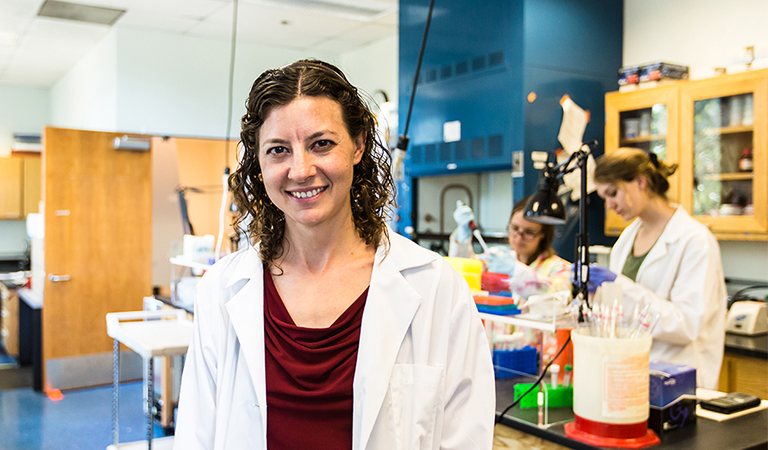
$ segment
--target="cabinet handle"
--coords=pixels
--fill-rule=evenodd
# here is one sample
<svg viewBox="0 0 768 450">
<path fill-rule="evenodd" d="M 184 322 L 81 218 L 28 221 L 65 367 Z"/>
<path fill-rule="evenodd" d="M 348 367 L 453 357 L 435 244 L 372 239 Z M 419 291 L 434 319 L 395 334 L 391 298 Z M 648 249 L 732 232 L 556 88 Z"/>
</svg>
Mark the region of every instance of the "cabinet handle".
<svg viewBox="0 0 768 450">
<path fill-rule="evenodd" d="M 60 282 L 67 281 L 71 280 L 69 275 L 59 275 L 49 274 L 48 278 L 49 278 L 50 281 L 55 282 Z"/>
</svg>

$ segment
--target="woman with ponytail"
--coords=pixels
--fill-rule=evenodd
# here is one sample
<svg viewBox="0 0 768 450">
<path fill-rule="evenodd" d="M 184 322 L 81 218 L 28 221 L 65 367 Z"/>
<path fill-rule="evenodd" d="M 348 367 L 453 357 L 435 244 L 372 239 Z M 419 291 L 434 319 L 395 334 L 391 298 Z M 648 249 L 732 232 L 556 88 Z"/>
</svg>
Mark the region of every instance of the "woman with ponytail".
<svg viewBox="0 0 768 450">
<path fill-rule="evenodd" d="M 598 158 L 594 173 L 597 192 L 605 200 L 607 208 L 613 210 L 626 221 L 632 222 L 623 232 L 611 251 L 610 268 L 590 266 L 590 291 L 606 280 L 622 284 L 625 315 L 647 307 L 650 314 L 659 318 L 652 332 L 653 342 L 649 359 L 688 365 L 697 369 L 697 385 L 716 390 L 723 356 L 727 298 L 719 246 L 711 232 L 680 206 L 670 204 L 666 196 L 669 185 L 667 178 L 675 172 L 677 164 L 667 165 L 654 154 L 631 148 L 622 148 Z"/>
</svg>

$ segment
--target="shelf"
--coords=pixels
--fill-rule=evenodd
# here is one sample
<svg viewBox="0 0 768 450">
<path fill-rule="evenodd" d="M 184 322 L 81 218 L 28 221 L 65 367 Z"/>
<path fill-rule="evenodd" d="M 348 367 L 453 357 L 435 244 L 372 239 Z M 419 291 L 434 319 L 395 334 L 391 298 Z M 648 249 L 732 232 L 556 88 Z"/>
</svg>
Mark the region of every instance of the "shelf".
<svg viewBox="0 0 768 450">
<path fill-rule="evenodd" d="M 108 445 L 107 450 L 146 450 L 148 447 L 148 443 L 145 439 L 144 441 L 138 441 L 127 443 L 120 443 L 116 445 Z M 157 438 L 152 440 L 152 448 L 158 450 L 172 450 L 174 443 L 174 436 L 168 436 Z"/>
<path fill-rule="evenodd" d="M 717 173 L 705 174 L 701 176 L 701 180 L 714 181 L 747 181 L 752 180 L 754 176 L 753 172 L 740 172 L 736 173 Z"/>
<path fill-rule="evenodd" d="M 701 130 L 698 134 L 711 135 L 737 134 L 740 133 L 751 133 L 754 127 L 751 125 L 744 125 L 740 126 L 729 126 L 717 128 L 709 128 Z"/>
<path fill-rule="evenodd" d="M 646 142 L 659 141 L 664 141 L 667 139 L 667 135 L 650 135 L 648 136 L 641 136 L 633 138 L 626 138 L 621 140 L 621 145 L 630 144 L 642 143 Z"/>
<path fill-rule="evenodd" d="M 175 265 L 193 268 L 201 270 L 209 270 L 212 266 L 212 265 L 201 263 L 194 262 L 186 259 L 182 257 L 170 257 L 170 263 Z"/>
<path fill-rule="evenodd" d="M 546 331 L 554 332 L 559 329 L 574 328 L 569 315 L 564 315 L 559 317 L 555 320 L 551 319 L 547 320 L 541 319 L 540 316 L 534 316 L 530 314 L 520 314 L 507 316 L 485 313 L 480 313 L 481 318 L 484 320 L 503 323 Z"/>
</svg>

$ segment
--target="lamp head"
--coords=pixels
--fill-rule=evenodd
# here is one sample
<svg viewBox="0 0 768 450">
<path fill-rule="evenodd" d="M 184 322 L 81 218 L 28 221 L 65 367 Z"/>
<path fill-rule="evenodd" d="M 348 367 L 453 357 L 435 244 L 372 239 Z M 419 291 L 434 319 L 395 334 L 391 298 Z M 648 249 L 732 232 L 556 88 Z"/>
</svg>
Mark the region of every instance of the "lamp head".
<svg viewBox="0 0 768 450">
<path fill-rule="evenodd" d="M 556 175 L 554 175 L 548 166 L 542 172 L 537 183 L 537 192 L 530 197 L 523 211 L 523 216 L 526 220 L 547 225 L 557 225 L 564 224 L 566 220 L 565 209 L 557 193 L 559 181 Z"/>
</svg>

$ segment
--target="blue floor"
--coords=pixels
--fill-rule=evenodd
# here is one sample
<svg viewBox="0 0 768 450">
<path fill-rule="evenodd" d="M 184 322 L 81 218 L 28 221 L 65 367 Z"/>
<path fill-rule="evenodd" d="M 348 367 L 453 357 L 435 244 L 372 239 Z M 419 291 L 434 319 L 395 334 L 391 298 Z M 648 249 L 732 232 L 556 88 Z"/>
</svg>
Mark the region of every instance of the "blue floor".
<svg viewBox="0 0 768 450">
<path fill-rule="evenodd" d="M 65 392 L 62 400 L 55 402 L 51 400 L 44 394 L 35 392 L 30 388 L 6 390 L 0 391 L 0 450 L 65 450 L 74 449 L 103 450 L 112 443 L 112 387 L 100 387 L 84 390 Z M 143 411 L 142 382 L 123 383 L 120 388 L 119 428 L 120 442 L 138 441 L 146 439 L 147 421 Z M 154 431 L 155 438 L 163 435 L 161 428 L 155 426 Z"/>
</svg>

